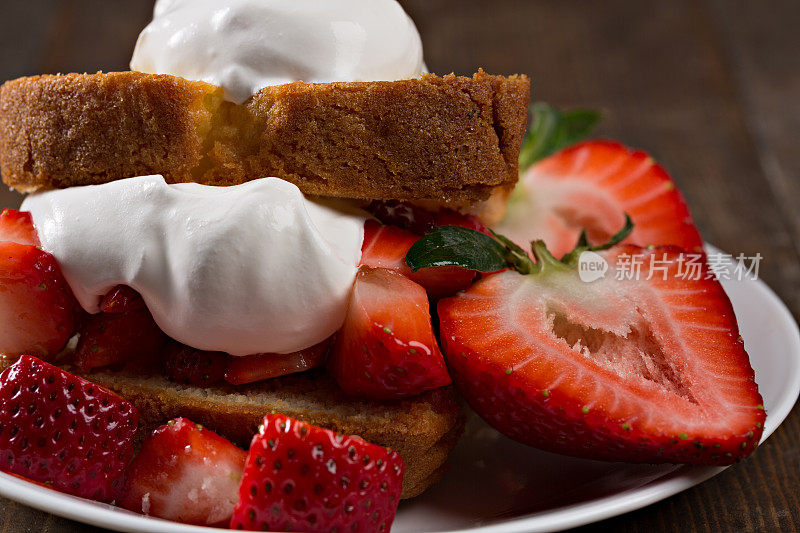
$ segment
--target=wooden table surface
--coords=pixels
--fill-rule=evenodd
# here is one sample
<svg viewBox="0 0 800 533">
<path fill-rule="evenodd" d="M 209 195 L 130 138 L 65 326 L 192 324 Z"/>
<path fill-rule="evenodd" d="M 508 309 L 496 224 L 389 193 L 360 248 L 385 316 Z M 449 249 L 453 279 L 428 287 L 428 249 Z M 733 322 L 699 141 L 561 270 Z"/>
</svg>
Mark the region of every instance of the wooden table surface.
<svg viewBox="0 0 800 533">
<path fill-rule="evenodd" d="M 523 72 L 533 77 L 533 97 L 561 105 L 599 107 L 607 113 L 599 133 L 648 150 L 671 171 L 687 197 L 704 238 L 731 253 L 762 254 L 761 277 L 778 293 L 797 319 L 800 314 L 800 105 L 800 2 L 793 0 L 754 2 L 750 0 L 594 1 L 536 0 L 404 0 L 404 5 L 417 23 L 424 42 L 428 67 L 435 72 L 471 73 L 478 67 L 500 74 Z M 793 531 L 800 522 L 800 414 L 796 408 L 784 424 L 753 457 L 695 488 L 641 510 L 585 528 L 592 531 Z M 0 80 L 40 73 L 125 69 L 138 32 L 149 20 L 152 0 L 113 2 L 105 0 L 4 0 L 0 5 Z M 0 499 L 2 531 L 62 532 L 99 531 Z M 18 204 L 19 196 L 0 191 L 0 206 Z"/>
</svg>

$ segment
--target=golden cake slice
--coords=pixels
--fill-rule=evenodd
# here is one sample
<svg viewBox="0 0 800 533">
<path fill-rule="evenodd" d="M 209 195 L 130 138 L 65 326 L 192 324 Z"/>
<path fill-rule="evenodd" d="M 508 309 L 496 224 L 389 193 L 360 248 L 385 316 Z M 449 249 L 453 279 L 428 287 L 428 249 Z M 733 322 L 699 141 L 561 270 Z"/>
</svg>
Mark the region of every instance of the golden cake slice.
<svg viewBox="0 0 800 533">
<path fill-rule="evenodd" d="M 102 183 L 140 175 L 163 174 L 168 182 L 194 182 L 213 185 L 231 185 L 271 175 L 295 183 L 305 194 L 356 199 L 422 200 L 453 207 L 470 207 L 488 199 L 492 193 L 507 192 L 517 179 L 519 151 L 526 124 L 530 84 L 527 76 L 491 76 L 479 70 L 472 78 L 429 75 L 402 81 L 314 84 L 296 83 L 264 88 L 240 106 L 225 100 L 219 87 L 178 77 L 130 72 L 33 76 L 10 81 L 0 87 L 0 168 L 4 183 L 22 192 Z"/>
</svg>

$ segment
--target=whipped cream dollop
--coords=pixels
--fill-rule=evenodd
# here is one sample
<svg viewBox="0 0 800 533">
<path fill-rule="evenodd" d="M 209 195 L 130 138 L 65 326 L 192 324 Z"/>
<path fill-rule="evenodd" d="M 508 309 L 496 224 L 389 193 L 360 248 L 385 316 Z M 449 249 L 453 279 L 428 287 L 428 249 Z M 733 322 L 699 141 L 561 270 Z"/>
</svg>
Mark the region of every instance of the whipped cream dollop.
<svg viewBox="0 0 800 533">
<path fill-rule="evenodd" d="M 43 247 L 57 258 L 66 279 L 84 310 L 96 314 L 102 296 L 119 283 L 139 291 L 160 328 L 172 338 L 196 348 L 242 355 L 261 353 L 288 353 L 312 346 L 333 334 L 342 325 L 361 253 L 365 216 L 342 205 L 307 200 L 295 185 L 276 178 L 261 178 L 237 186 L 217 187 L 188 183 L 168 185 L 160 175 L 119 180 L 101 185 L 77 187 L 29 195 L 21 208 L 31 212 Z"/>
<path fill-rule="evenodd" d="M 153 20 L 140 34 L 130 65 L 130 69 L 155 74 L 169 74 L 222 86 L 228 99 L 240 104 L 264 87 L 297 81 L 314 82 L 398 80 L 418 76 L 424 71 L 421 39 L 413 22 L 395 0 L 157 0 Z"/>
</svg>

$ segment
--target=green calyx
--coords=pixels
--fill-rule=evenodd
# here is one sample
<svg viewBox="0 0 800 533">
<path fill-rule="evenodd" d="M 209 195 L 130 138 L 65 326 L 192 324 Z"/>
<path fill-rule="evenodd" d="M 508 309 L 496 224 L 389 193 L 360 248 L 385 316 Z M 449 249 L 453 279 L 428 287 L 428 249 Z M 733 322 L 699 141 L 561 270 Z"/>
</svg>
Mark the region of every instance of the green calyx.
<svg viewBox="0 0 800 533">
<path fill-rule="evenodd" d="M 417 241 L 408 251 L 405 261 L 414 272 L 422 268 L 448 266 L 456 266 L 485 273 L 496 272 L 505 269 L 512 269 L 524 275 L 539 274 L 545 271 L 559 270 L 566 271 L 576 268 L 581 253 L 588 251 L 602 251 L 617 245 L 630 235 L 634 227 L 631 218 L 626 214 L 624 227 L 610 238 L 608 242 L 598 245 L 590 245 L 585 229 L 581 234 L 575 248 L 560 259 L 555 258 L 548 250 L 544 241 L 539 240 L 531 242 L 531 255 L 527 254 L 522 248 L 505 237 L 490 230 L 488 234 L 458 226 L 440 226 L 431 231 Z"/>
<path fill-rule="evenodd" d="M 519 167 L 522 172 L 536 162 L 587 137 L 592 130 L 601 119 L 601 113 L 595 110 L 583 109 L 575 109 L 563 111 L 552 105 L 542 102 L 536 102 L 530 106 L 531 118 L 529 130 L 525 135 L 519 158 Z"/>
<path fill-rule="evenodd" d="M 634 228 L 633 222 L 630 216 L 626 212 L 625 217 L 625 222 L 622 228 L 605 243 L 598 245 L 591 245 L 588 241 L 587 231 L 584 229 L 581 233 L 574 249 L 563 257 L 560 262 L 569 266 L 574 266 L 577 262 L 582 252 L 589 251 L 601 251 L 609 249 L 625 240 L 632 232 Z"/>
</svg>

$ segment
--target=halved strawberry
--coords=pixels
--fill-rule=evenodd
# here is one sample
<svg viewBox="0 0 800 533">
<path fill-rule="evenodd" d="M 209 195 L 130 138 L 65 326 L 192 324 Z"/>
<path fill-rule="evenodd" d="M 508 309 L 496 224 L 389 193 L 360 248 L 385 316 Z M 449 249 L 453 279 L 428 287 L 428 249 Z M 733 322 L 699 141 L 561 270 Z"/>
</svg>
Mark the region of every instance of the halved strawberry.
<svg viewBox="0 0 800 533">
<path fill-rule="evenodd" d="M 3 209 L 0 213 L 0 243 L 5 241 L 36 246 L 40 246 L 38 235 L 34 227 L 31 215 L 29 212 L 13 210 L 14 209 Z"/>
<path fill-rule="evenodd" d="M 393 226 L 385 226 L 369 219 L 365 224 L 365 231 L 360 264 L 375 268 L 385 268 L 396 271 L 423 286 L 431 298 L 436 299 L 454 294 L 458 291 L 466 288 L 473 282 L 476 276 L 476 271 L 450 266 L 423 268 L 413 273 L 405 262 L 406 253 L 420 237 L 409 231 Z"/>
<path fill-rule="evenodd" d="M 200 386 L 208 386 L 223 380 L 231 356 L 223 352 L 216 352 L 199 350 L 175 341 L 170 341 L 163 353 L 165 371 L 168 378 L 178 383 Z"/>
<path fill-rule="evenodd" d="M 79 339 L 73 362 L 83 371 L 89 371 L 96 368 L 122 363 L 131 363 L 136 366 L 150 366 L 153 361 L 158 359 L 167 338 L 154 321 L 149 311 L 145 309 L 119 313 L 100 313 L 87 316 L 79 330 Z"/>
<path fill-rule="evenodd" d="M 113 500 L 120 490 L 124 470 L 133 453 L 133 437 L 137 429 L 138 415 L 132 404 L 106 389 L 27 355 L 23 355 L 16 363 L 0 374 L 0 470 L 17 474 L 48 485 L 57 490 L 79 496 L 107 502 Z"/>
<path fill-rule="evenodd" d="M 357 275 L 344 324 L 337 336 L 328 367 L 343 390 L 350 394 L 379 399 L 407 397 L 450 384 L 450 378 L 432 328 L 427 295 L 422 287 L 394 271 L 378 268 L 361 267 Z"/>
<path fill-rule="evenodd" d="M 389 531 L 398 506 L 404 470 L 403 460 L 397 452 L 367 442 L 356 436 L 345 436 L 281 415 L 267 415 L 251 445 L 240 489 L 240 495 L 230 525 L 231 529 L 274 531 L 341 532 L 359 531 L 368 532 Z"/>
<path fill-rule="evenodd" d="M 229 357 L 224 377 L 227 382 L 236 385 L 251 383 L 286 375 L 301 372 L 320 366 L 325 363 L 332 339 L 332 337 L 318 344 L 300 351 L 287 354 L 258 354 L 241 357 Z"/>
<path fill-rule="evenodd" d="M 522 246 L 541 238 L 555 257 L 560 257 L 574 248 L 582 229 L 586 229 L 591 243 L 605 242 L 623 223 L 626 212 L 632 219 L 636 227 L 625 243 L 641 245 L 676 245 L 690 252 L 702 252 L 703 241 L 693 223 L 687 204 L 668 173 L 645 152 L 628 148 L 617 142 L 596 140 L 580 143 L 544 159 L 530 167 L 521 178 L 509 204 L 506 217 L 495 229 Z"/>
<path fill-rule="evenodd" d="M 580 281 L 577 268 L 579 253 L 572 254 L 563 262 L 553 259 L 540 240 L 532 245 L 536 264 L 523 265 L 527 275 L 511 270 L 482 279 L 463 294 L 440 301 L 438 309 L 444 350 L 456 384 L 472 407 L 493 426 L 512 438 L 551 451 L 588 458 L 649 463 L 669 462 L 726 465 L 750 454 L 758 444 L 765 418 L 763 405 L 729 299 L 704 264 L 698 263 L 701 271 L 687 275 L 687 254 L 675 247 L 642 248 L 626 244 L 589 257 L 609 263 L 607 275 L 590 283 Z"/>
<path fill-rule="evenodd" d="M 76 329 L 76 321 L 80 308 L 64 278 L 54 257 L 35 246 L 0 241 L 0 352 L 9 355 L 27 354 L 46 357 L 56 354 L 63 348 Z"/>
<path fill-rule="evenodd" d="M 143 443 L 141 451 L 134 459 L 128 471 L 125 490 L 120 502 L 121 506 L 132 511 L 164 519 L 199 525 L 227 525 L 238 498 L 239 488 L 247 453 L 215 433 L 184 418 L 177 418 L 160 427 Z"/>
</svg>

